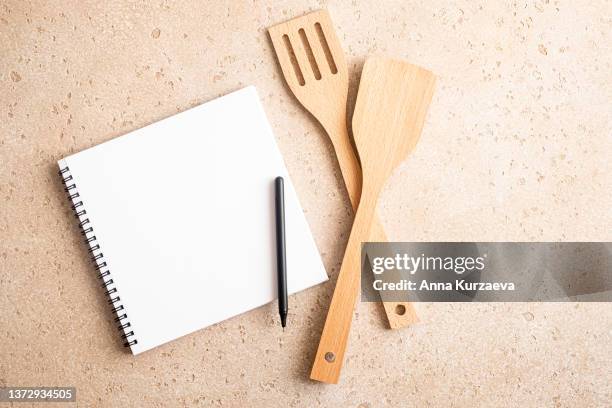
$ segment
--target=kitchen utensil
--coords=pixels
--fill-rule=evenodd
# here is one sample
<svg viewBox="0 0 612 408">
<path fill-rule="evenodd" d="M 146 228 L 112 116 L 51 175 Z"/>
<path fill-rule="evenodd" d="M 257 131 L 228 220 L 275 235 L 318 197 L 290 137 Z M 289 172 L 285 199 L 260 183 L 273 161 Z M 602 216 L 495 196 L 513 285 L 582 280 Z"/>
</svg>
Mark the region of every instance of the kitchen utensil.
<svg viewBox="0 0 612 408">
<path fill-rule="evenodd" d="M 327 11 L 320 10 L 269 28 L 269 33 L 285 79 L 291 90 L 298 100 L 320 123 L 330 138 L 336 154 L 352 206 L 356 211 L 361 191 L 361 170 L 348 134 L 347 121 L 348 70 L 343 52 Z M 418 321 L 414 308 L 409 302 L 383 302 L 389 324 L 392 329 L 401 328 Z M 384 231 L 376 216 L 368 240 L 372 242 L 387 242 Z"/>
<path fill-rule="evenodd" d="M 362 242 L 369 238 L 378 196 L 386 181 L 394 169 L 414 148 L 420 135 L 433 92 L 435 77 L 430 71 L 405 62 L 377 57 L 366 60 L 362 73 L 353 120 L 353 129 L 356 146 L 361 162 L 363 174 L 362 192 L 349 240 L 311 374 L 312 379 L 330 383 L 337 383 L 342 366 L 355 303 L 360 285 L 360 249 Z"/>
</svg>

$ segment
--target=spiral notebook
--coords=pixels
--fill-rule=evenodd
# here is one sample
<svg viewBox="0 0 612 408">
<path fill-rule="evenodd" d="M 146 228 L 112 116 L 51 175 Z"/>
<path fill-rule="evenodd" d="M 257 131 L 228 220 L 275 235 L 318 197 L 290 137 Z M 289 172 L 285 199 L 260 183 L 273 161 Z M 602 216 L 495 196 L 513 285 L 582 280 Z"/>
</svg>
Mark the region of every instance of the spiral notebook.
<svg viewBox="0 0 612 408">
<path fill-rule="evenodd" d="M 293 293 L 325 281 L 327 275 L 254 87 L 248 87 L 63 159 L 58 162 L 64 184 L 93 261 L 116 317 L 117 324 L 126 345 L 137 354 L 192 332 L 271 302 L 276 298 L 274 215 L 274 177 L 285 177 L 288 290 Z"/>
</svg>

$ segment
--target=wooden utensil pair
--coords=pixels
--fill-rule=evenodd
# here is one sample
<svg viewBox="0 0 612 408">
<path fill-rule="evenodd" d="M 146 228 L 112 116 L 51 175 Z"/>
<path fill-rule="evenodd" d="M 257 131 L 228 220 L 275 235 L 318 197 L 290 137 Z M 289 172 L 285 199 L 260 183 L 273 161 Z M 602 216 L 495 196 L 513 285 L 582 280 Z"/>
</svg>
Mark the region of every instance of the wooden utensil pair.
<svg viewBox="0 0 612 408">
<path fill-rule="evenodd" d="M 300 102 L 322 125 L 329 137 L 334 148 L 353 209 L 357 209 L 361 192 L 361 170 L 348 133 L 347 120 L 348 71 L 343 52 L 335 33 L 328 12 L 320 10 L 275 26 L 270 28 L 269 32 L 286 81 L 294 94 Z M 410 303 L 396 302 L 385 302 L 384 304 L 390 327 L 394 329 L 404 327 L 418 320 L 414 309 Z M 369 239 L 373 242 L 386 242 L 386 236 L 379 221 L 375 217 Z"/>
<path fill-rule="evenodd" d="M 387 241 L 375 212 L 378 195 L 390 173 L 416 145 L 433 91 L 434 77 L 430 72 L 407 63 L 381 58 L 370 58 L 363 68 L 353 122 L 354 139 L 361 158 L 362 170 L 349 139 L 346 118 L 346 107 L 348 88 L 348 72 L 343 53 L 327 12 L 321 10 L 270 28 L 269 32 L 286 81 L 301 104 L 317 118 L 328 134 L 333 144 L 353 207 L 356 211 L 355 219 L 313 367 L 311 378 L 336 384 L 340 373 L 360 282 L 360 247 L 362 241 Z M 391 328 L 403 327 L 418 320 L 410 303 L 384 302 L 385 309 Z"/>
</svg>

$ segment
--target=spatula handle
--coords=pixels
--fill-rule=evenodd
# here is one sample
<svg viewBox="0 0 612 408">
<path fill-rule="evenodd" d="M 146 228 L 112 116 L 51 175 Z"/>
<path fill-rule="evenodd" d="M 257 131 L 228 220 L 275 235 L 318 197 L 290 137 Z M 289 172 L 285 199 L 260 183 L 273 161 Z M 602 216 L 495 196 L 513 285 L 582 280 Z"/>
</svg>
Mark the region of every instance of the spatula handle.
<svg viewBox="0 0 612 408">
<path fill-rule="evenodd" d="M 419 319 L 412 303 L 408 302 L 399 302 L 388 301 L 382 302 L 387 317 L 389 325 L 391 329 L 400 329 L 419 322 Z M 376 213 L 372 220 L 371 230 L 367 242 L 387 242 L 387 238 L 382 226 Z"/>
<path fill-rule="evenodd" d="M 362 178 L 360 165 L 353 146 L 352 146 L 348 131 L 346 120 L 343 117 L 343 120 L 336 119 L 333 123 L 322 123 L 326 132 L 330 136 L 342 175 L 353 210 L 356 210 L 360 200 L 362 184 Z"/>
<path fill-rule="evenodd" d="M 338 120 L 332 123 L 322 125 L 332 140 L 341 171 L 353 209 L 356 210 L 360 200 L 362 181 L 362 175 L 360 166 L 349 136 L 347 125 L 345 120 Z M 408 302 L 383 302 L 384 309 L 391 329 L 399 329 L 418 322 L 418 318 L 413 305 Z M 365 241 L 372 242 L 387 242 L 386 234 L 378 218 L 375 213 L 373 219 L 369 238 Z"/>
<path fill-rule="evenodd" d="M 311 373 L 311 379 L 333 384 L 337 383 L 343 363 L 346 348 L 356 299 L 358 295 L 360 280 L 361 245 L 363 241 L 367 241 L 371 228 L 376 206 L 376 197 L 372 198 L 373 195 L 363 195 L 357 211 L 332 299 Z"/>
</svg>

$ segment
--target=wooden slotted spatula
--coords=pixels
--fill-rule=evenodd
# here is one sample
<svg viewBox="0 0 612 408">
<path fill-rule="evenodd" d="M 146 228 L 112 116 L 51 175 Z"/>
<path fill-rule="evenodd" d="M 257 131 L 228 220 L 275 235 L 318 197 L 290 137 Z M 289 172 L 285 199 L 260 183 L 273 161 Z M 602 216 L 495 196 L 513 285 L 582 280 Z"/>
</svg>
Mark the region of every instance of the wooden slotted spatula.
<svg viewBox="0 0 612 408">
<path fill-rule="evenodd" d="M 360 245 L 370 237 L 371 227 L 379 194 L 387 179 L 395 168 L 414 148 L 419 138 L 433 93 L 435 78 L 431 72 L 405 62 L 378 57 L 368 59 L 363 67 L 353 120 L 353 133 L 363 172 L 363 185 L 359 204 L 335 289 L 311 373 L 311 379 L 337 384 L 343 362 L 355 304 L 360 284 Z"/>
<path fill-rule="evenodd" d="M 357 208 L 361 191 L 361 170 L 348 134 L 347 121 L 348 70 L 343 52 L 327 11 L 320 10 L 269 28 L 269 33 L 285 79 L 291 90 L 299 101 L 321 124 L 330 138 L 336 154 L 353 209 Z M 405 302 L 384 302 L 385 310 L 391 329 L 401 328 L 418 321 L 412 304 Z M 375 242 L 387 242 L 386 236 L 376 216 L 368 241 Z"/>
</svg>

